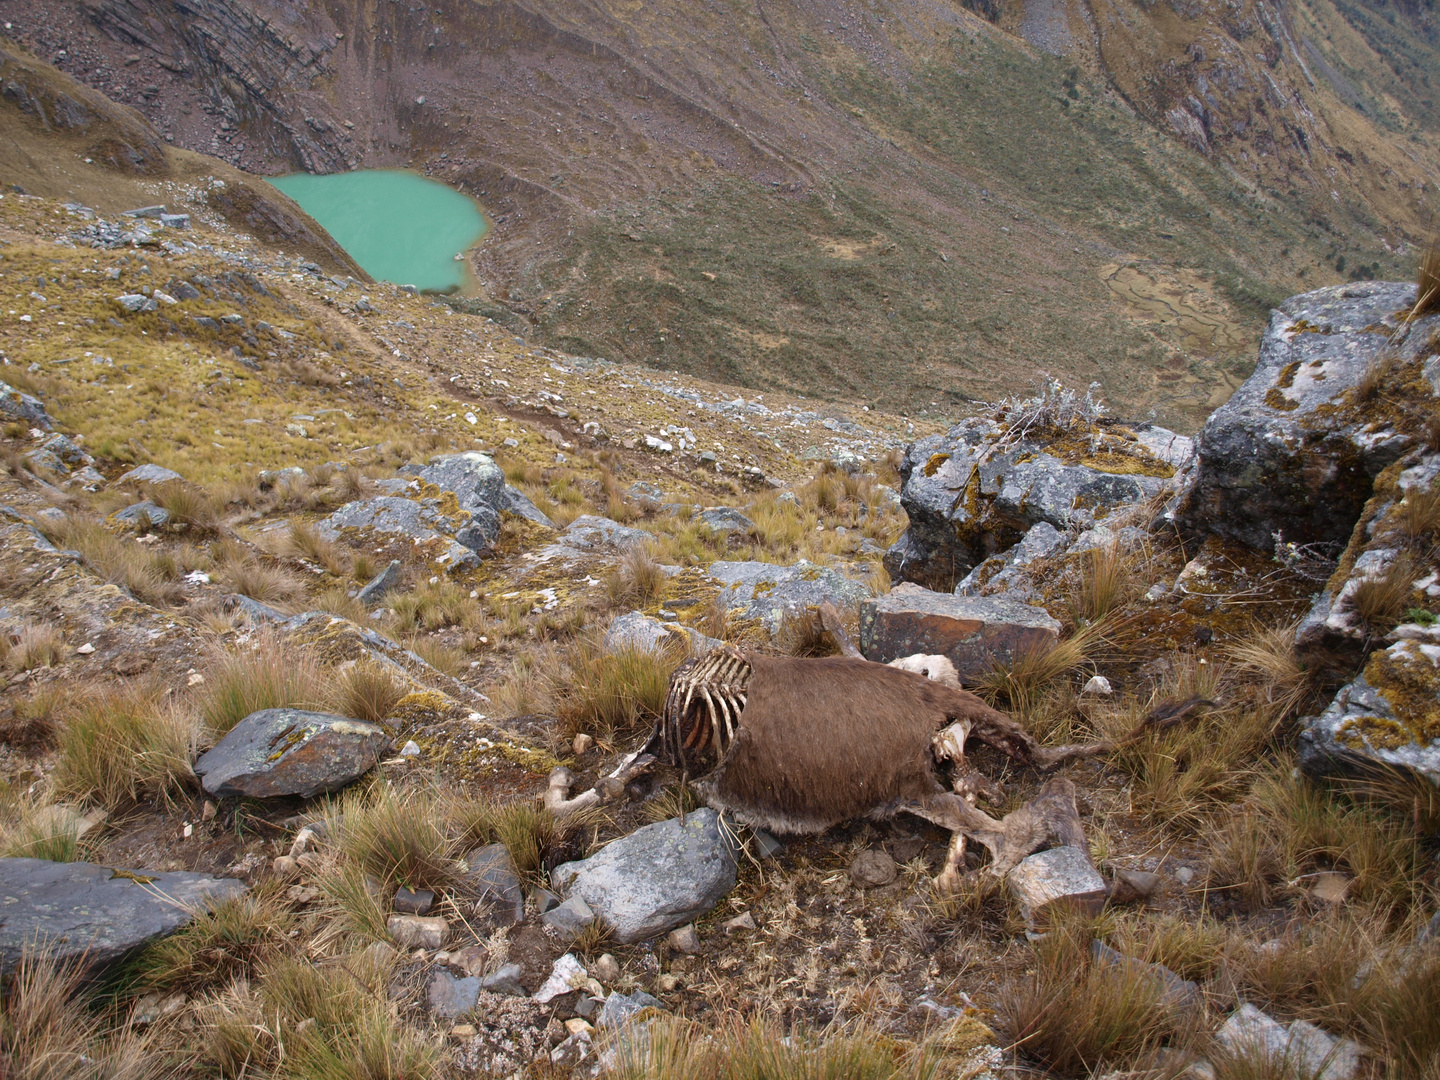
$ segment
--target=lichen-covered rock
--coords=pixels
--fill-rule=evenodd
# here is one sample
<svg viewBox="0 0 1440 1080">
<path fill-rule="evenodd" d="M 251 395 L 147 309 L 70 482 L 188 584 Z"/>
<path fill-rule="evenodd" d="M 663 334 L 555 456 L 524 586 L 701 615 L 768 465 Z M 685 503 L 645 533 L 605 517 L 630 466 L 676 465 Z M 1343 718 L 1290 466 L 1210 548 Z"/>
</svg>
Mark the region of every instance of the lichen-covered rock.
<svg viewBox="0 0 1440 1080">
<path fill-rule="evenodd" d="M 169 512 L 147 499 L 127 506 L 111 515 L 113 521 L 138 527 L 156 526 L 162 525 L 169 520 Z"/>
<path fill-rule="evenodd" d="M 184 479 L 179 473 L 167 468 L 151 463 L 147 463 L 130 470 L 123 474 L 114 481 L 115 486 L 146 484 L 162 484 Z"/>
<path fill-rule="evenodd" d="M 71 472 L 94 464 L 94 459 L 70 439 L 61 434 L 55 434 L 46 439 L 41 445 L 26 452 L 25 457 L 34 469 L 47 471 L 60 477 L 67 477 Z"/>
<path fill-rule="evenodd" d="M 1016 594 L 1017 599 L 1028 599 L 1032 590 L 1021 572 L 1038 560 L 1064 553 L 1071 542 L 1071 537 L 1045 520 L 1033 526 L 1017 544 L 1002 553 L 991 556 L 976 564 L 954 589 L 956 595 L 971 596 L 1000 592 Z"/>
<path fill-rule="evenodd" d="M 434 558 L 451 569 L 476 563 L 474 555 L 489 551 L 499 534 L 499 515 L 490 507 L 481 507 L 484 519 L 462 509 L 450 497 L 413 499 L 392 494 L 346 503 L 319 523 L 320 533 L 328 539 L 338 539 L 348 530 L 354 530 L 363 537 L 367 533 L 399 535 L 434 548 Z"/>
<path fill-rule="evenodd" d="M 1440 787 L 1440 626 L 1425 634 L 1423 638 L 1401 640 L 1382 651 L 1372 654 L 1362 675 L 1341 689 L 1323 714 L 1311 720 L 1300 736 L 1300 764 L 1309 774 L 1320 776 L 1353 773 L 1377 766 L 1410 769 Z"/>
<path fill-rule="evenodd" d="M 1366 594 L 1384 580 L 1398 586 L 1408 583 L 1412 594 L 1402 607 L 1436 608 L 1440 595 L 1440 554 L 1426 532 L 1413 533 L 1420 522 L 1410 514 L 1440 492 L 1440 452 L 1415 450 L 1386 468 L 1376 479 L 1373 494 L 1357 523 L 1337 568 L 1297 630 L 1297 646 L 1312 660 L 1334 663 L 1353 671 L 1373 642 L 1389 625 L 1374 626 L 1365 621 Z"/>
<path fill-rule="evenodd" d="M 1289 299 L 1271 315 L 1255 371 L 1227 402 L 1209 417 L 1199 437 L 1198 462 L 1175 517 L 1183 532 L 1196 539 L 1212 533 L 1265 551 L 1273 548 L 1276 533 L 1293 543 L 1347 542 L 1378 474 L 1411 446 L 1431 388 L 1420 377 L 1440 316 L 1427 316 L 1402 329 L 1402 316 L 1415 301 L 1414 285 L 1372 282 L 1324 288 Z M 1357 401 L 1351 392 L 1383 349 L 1396 355 L 1385 398 L 1414 400 L 1403 409 L 1379 400 Z"/>
<path fill-rule="evenodd" d="M 12 420 L 22 421 L 36 428 L 47 431 L 53 429 L 53 422 L 40 399 L 16 389 L 0 380 L 0 414 Z"/>
<path fill-rule="evenodd" d="M 604 639 L 606 650 L 625 648 L 658 651 L 673 647 L 695 655 L 703 655 L 721 643 L 695 629 L 676 622 L 663 622 L 636 610 L 616 617 L 607 629 Z"/>
<path fill-rule="evenodd" d="M 201 757 L 194 766 L 206 792 L 219 797 L 234 796 L 265 798 L 292 795 L 306 798 L 343 787 L 372 768 L 392 740 L 379 725 L 330 714 L 287 708 L 259 710 L 243 719 L 216 746 Z"/>
<path fill-rule="evenodd" d="M 867 659 L 882 663 L 914 654 L 943 655 L 950 659 L 962 681 L 985 670 L 994 663 L 1007 663 L 1018 655 L 1054 647 L 1062 625 L 1044 610 L 1006 597 L 972 597 L 933 592 L 911 583 L 902 583 L 885 595 L 866 601 L 861 609 L 860 648 Z"/>
<path fill-rule="evenodd" d="M 244 893 L 245 885 L 238 880 L 193 873 L 158 873 L 118 870 L 83 862 L 61 863 L 25 858 L 0 858 L 0 977 L 13 973 L 24 951 L 37 948 L 63 963 L 78 962 L 89 970 L 107 965 L 147 941 L 174 932 L 191 921 L 197 908 Z"/>
<path fill-rule="evenodd" d="M 434 457 L 427 466 L 412 465 L 403 466 L 399 471 L 436 486 L 443 492 L 454 493 L 461 508 L 472 512 L 476 506 L 498 509 L 505 487 L 505 477 L 500 467 L 487 454 L 471 451 Z"/>
<path fill-rule="evenodd" d="M 654 937 L 689 922 L 711 909 L 736 883 L 736 850 L 730 835 L 715 812 L 707 808 L 686 815 L 644 827 L 605 846 L 587 859 L 558 866 L 551 875 L 552 883 L 572 897 L 579 897 L 610 927 L 619 943 L 632 943 Z"/>
<path fill-rule="evenodd" d="M 1106 883 L 1094 866 L 1088 853 L 1074 846 L 1061 846 L 1027 856 L 1008 872 L 1005 880 L 1016 898 L 1027 921 L 1033 922 L 1047 906 L 1057 903 L 1098 914 L 1108 896 Z"/>
<path fill-rule="evenodd" d="M 1018 543 L 1036 525 L 1044 521 L 1058 530 L 1089 527 L 1116 509 L 1158 494 L 1175 474 L 1177 467 L 1150 447 L 1153 442 L 1170 457 L 1178 456 L 1175 434 L 1156 428 L 1143 429 L 1149 442 L 1141 442 L 1136 430 L 1116 425 L 1082 430 L 1018 432 L 990 418 L 971 418 L 942 435 L 924 437 L 909 446 L 901 465 L 901 502 L 911 521 L 905 535 L 885 554 L 885 566 L 892 578 L 947 592 L 979 562 Z"/>
<path fill-rule="evenodd" d="M 695 521 L 714 532 L 723 533 L 735 531 L 749 532 L 755 528 L 754 522 L 739 510 L 729 507 L 712 507 L 701 511 L 695 517 Z"/>
<path fill-rule="evenodd" d="M 717 561 L 709 567 L 709 575 L 723 586 L 717 598 L 730 612 L 742 618 L 759 620 L 771 636 L 777 634 L 786 615 L 800 615 L 809 607 L 829 602 L 842 610 L 859 604 L 870 596 L 869 588 L 834 571 L 803 559 L 790 566 L 750 561 Z"/>
</svg>

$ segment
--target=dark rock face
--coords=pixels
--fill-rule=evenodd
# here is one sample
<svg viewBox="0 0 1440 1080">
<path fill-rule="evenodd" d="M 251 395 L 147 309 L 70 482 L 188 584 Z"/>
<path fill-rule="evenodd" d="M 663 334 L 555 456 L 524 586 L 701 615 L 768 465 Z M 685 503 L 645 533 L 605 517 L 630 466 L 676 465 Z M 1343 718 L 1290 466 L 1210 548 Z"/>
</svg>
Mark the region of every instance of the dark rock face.
<svg viewBox="0 0 1440 1080">
<path fill-rule="evenodd" d="M 83 862 L 59 863 L 27 858 L 0 858 L 0 976 L 13 972 L 23 953 L 37 944 L 61 962 L 78 961 L 90 969 L 100 968 L 149 940 L 174 932 L 192 920 L 191 908 L 237 896 L 246 890 L 239 880 L 189 873 L 151 873 L 116 870 Z"/>
<path fill-rule="evenodd" d="M 379 725 L 324 713 L 282 708 L 253 712 L 233 728 L 219 744 L 196 761 L 195 770 L 205 790 L 212 795 L 262 798 L 292 795 L 307 797 L 339 789 L 371 769 L 392 741 Z"/>
<path fill-rule="evenodd" d="M 463 890 L 479 901 L 491 905 L 491 919 L 500 926 L 514 926 L 525 919 L 525 901 L 521 882 L 508 849 L 502 844 L 491 844 L 471 852 L 463 860 L 467 869 L 463 881 Z"/>
<path fill-rule="evenodd" d="M 1002 596 L 980 597 L 938 593 L 904 582 L 889 593 L 865 602 L 861 611 L 860 648 L 867 659 L 883 663 L 914 654 L 947 655 L 962 680 L 987 669 L 994 661 L 1007 662 L 1026 651 L 1047 649 L 1057 643 L 1061 625 L 1044 610 Z"/>
<path fill-rule="evenodd" d="M 1057 529 L 1088 528 L 1117 508 L 1147 498 L 1161 490 L 1177 468 L 1171 460 L 1189 441 L 1157 428 L 1144 429 L 1145 439 L 1134 430 L 1116 428 L 1095 442 L 1094 454 L 1083 445 L 1059 457 L 1052 439 L 1023 437 L 1014 440 L 997 421 L 972 417 L 943 435 L 927 436 L 910 445 L 900 468 L 902 483 L 901 502 L 911 521 L 908 530 L 886 554 L 884 564 L 892 578 L 948 592 L 979 562 L 1018 543 L 1037 523 L 1046 522 Z"/>
<path fill-rule="evenodd" d="M 573 897 L 579 897 L 613 929 L 617 942 L 632 943 L 654 937 L 691 921 L 711 909 L 736 883 L 735 851 L 718 815 L 708 808 L 686 815 L 683 826 L 678 818 L 646 826 L 611 843 L 585 860 L 563 864 L 553 871 L 551 880 Z"/>
<path fill-rule="evenodd" d="M 1276 532 L 1293 543 L 1347 542 L 1377 475 L 1414 442 L 1389 422 L 1382 407 L 1346 410 L 1346 397 L 1381 351 L 1396 341 L 1401 360 L 1412 360 L 1440 326 L 1440 315 L 1417 320 L 1402 340 L 1400 314 L 1415 301 L 1414 285 L 1376 282 L 1326 288 L 1291 298 L 1272 314 L 1255 372 L 1206 423 L 1199 438 L 1198 465 L 1175 517 L 1183 532 L 1194 539 L 1213 533 L 1265 551 L 1273 546 Z"/>
</svg>

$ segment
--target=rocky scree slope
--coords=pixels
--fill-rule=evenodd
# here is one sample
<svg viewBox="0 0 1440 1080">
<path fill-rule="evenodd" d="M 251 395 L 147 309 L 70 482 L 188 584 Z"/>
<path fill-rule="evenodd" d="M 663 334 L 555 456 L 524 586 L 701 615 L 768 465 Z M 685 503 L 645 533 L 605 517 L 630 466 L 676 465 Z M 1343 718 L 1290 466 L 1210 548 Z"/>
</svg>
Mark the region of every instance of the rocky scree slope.
<svg viewBox="0 0 1440 1080">
<path fill-rule="evenodd" d="M 1387 61 L 1423 79 L 1433 67 L 1432 28 L 1425 13 L 1405 14 L 1418 46 L 1345 5 L 1194 4 L 1187 7 L 1020 5 L 785 6 L 762 14 L 682 5 L 620 13 L 594 6 L 325 4 L 304 9 L 212 1 L 178 10 L 133 1 L 87 5 L 45 0 L 9 32 L 72 75 L 140 109 L 177 143 L 260 172 L 410 165 L 459 186 L 485 204 L 496 226 L 474 261 L 487 303 L 557 347 L 766 387 L 836 395 L 940 417 L 968 398 L 992 400 L 1031 374 L 1035 355 L 1073 384 L 1101 380 L 1108 395 L 1157 408 L 1162 423 L 1190 429 L 1242 379 L 1269 305 L 1301 288 L 1400 269 L 1422 218 L 1434 129 L 1422 95 L 1398 91 Z"/>
<path fill-rule="evenodd" d="M 1434 317 L 1400 325 L 1414 290 L 1378 282 L 1295 297 L 1276 314 L 1254 377 L 1195 439 L 1106 417 L 1099 402 L 1051 383 L 939 434 L 877 412 L 848 411 L 535 348 L 497 324 L 391 287 L 368 286 L 239 236 L 197 205 L 186 230 L 8 193 L 0 201 L 3 562 L 4 889 L 26 896 L 57 874 L 88 874 L 111 890 L 85 926 L 141 928 L 118 944 L 129 1029 L 96 1030 L 94 1054 L 114 1053 L 140 1029 L 155 1064 L 216 1071 L 246 1058 L 265 1075 L 289 1074 L 270 1041 L 215 1035 L 278 1029 L 288 1044 L 359 1056 L 384 1043 L 420 1074 L 509 1075 L 525 1066 L 589 1076 L 608 1063 L 606 1040 L 679 1010 L 716 1028 L 740 1008 L 797 1037 L 838 1020 L 941 1055 L 958 1069 L 1018 1067 L 1085 1076 L 1068 1046 L 1130 1064 L 1156 1051 L 1219 1062 L 1233 1030 L 1264 1024 L 1349 1062 L 1356 1042 L 1387 1068 L 1428 1054 L 1424 1021 L 1398 1023 L 1396 1002 L 1423 998 L 1436 969 L 1415 931 L 1433 909 L 1435 816 L 1389 773 L 1361 795 L 1292 773 L 1296 757 L 1317 775 L 1376 758 L 1425 774 L 1435 522 L 1413 512 L 1433 491 Z M 622 791 L 580 827 L 561 827 L 539 809 L 555 766 L 586 788 L 646 738 L 672 667 L 721 638 L 758 650 L 832 651 L 809 608 L 829 601 L 872 659 L 933 652 L 1046 741 L 1128 733 L 1157 702 L 1187 710 L 1126 755 L 1065 767 L 1089 850 L 1055 848 L 1003 883 L 972 859 L 959 896 L 926 893 L 949 836 L 909 817 L 786 839 L 724 828 L 667 772 Z M 201 875 L 249 888 L 177 929 L 129 906 L 157 874 Z M 1342 553 L 1304 531 L 1306 500 L 1363 489 L 1333 483 L 1351 465 L 1374 479 Z M 1055 895 L 1113 908 L 1071 953 L 1024 941 Z M 1234 518 L 1206 510 L 1207 492 L 1242 481 L 1237 414 L 1280 455 Z M 978 752 L 971 759 L 1011 800 L 1031 800 L 1049 779 Z M 1400 597 L 1349 622 L 1363 581 L 1396 581 Z M 1145 1010 L 1121 1025 L 1091 1023 L 1084 1004 L 1127 999 Z M 1353 653 L 1306 636 L 1326 607 Z M 1275 956 L 1302 975 L 1277 988 Z M 1096 1049 L 1077 1035 L 1118 1031 Z M 838 1035 L 812 1052 L 849 1052 Z"/>
</svg>

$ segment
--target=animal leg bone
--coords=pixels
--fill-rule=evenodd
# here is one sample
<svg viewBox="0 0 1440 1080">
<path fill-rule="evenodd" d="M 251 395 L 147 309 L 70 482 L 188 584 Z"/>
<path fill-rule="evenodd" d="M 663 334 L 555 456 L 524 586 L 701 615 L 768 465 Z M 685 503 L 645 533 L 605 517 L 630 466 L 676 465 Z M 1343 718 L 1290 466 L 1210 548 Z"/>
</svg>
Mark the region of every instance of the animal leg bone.
<svg viewBox="0 0 1440 1080">
<path fill-rule="evenodd" d="M 991 852 L 992 862 L 984 871 L 995 876 L 1002 876 L 1030 854 L 1048 845 L 1070 845 L 1087 852 L 1083 828 L 1079 819 L 1074 783 L 1057 776 L 1048 782 L 1036 798 L 999 820 L 990 817 L 962 796 L 947 792 L 938 793 L 902 808 L 983 845 Z M 963 854 L 963 846 L 952 838 L 951 855 L 936 882 L 937 887 L 953 887 L 958 881 L 958 857 L 952 866 L 951 857 L 957 849 Z"/>
<path fill-rule="evenodd" d="M 944 865 L 941 872 L 934 880 L 934 887 L 942 894 L 954 893 L 959 885 L 966 846 L 967 835 L 962 831 L 956 831 L 952 835 Z"/>
<path fill-rule="evenodd" d="M 641 750 L 626 756 L 612 772 L 601 778 L 594 787 L 571 798 L 568 791 L 574 782 L 573 772 L 562 766 L 552 770 L 544 800 L 545 807 L 559 820 L 607 802 L 611 802 L 623 795 L 626 785 L 647 771 L 655 763 L 656 757 Z"/>
</svg>

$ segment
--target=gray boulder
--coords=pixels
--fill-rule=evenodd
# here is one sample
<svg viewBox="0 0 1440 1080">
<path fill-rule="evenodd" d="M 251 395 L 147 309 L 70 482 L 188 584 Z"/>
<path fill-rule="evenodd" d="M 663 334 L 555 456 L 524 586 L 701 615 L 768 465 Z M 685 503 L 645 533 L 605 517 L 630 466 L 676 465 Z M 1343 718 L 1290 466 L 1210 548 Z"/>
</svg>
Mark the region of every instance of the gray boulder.
<svg viewBox="0 0 1440 1080">
<path fill-rule="evenodd" d="M 692 921 L 712 908 L 736 883 L 736 848 L 728 830 L 722 827 L 720 816 L 708 808 L 686 815 L 683 826 L 678 818 L 646 826 L 611 843 L 587 859 L 558 866 L 551 875 L 554 884 L 569 895 L 580 897 L 613 931 L 617 942 L 632 943 L 651 938 Z"/>
<path fill-rule="evenodd" d="M 36 428 L 47 431 L 53 429 L 53 420 L 48 414 L 40 399 L 16 389 L 0 380 L 0 414 L 11 420 L 22 421 Z"/>
<path fill-rule="evenodd" d="M 987 670 L 993 663 L 1005 664 L 1026 653 L 1046 650 L 1056 645 L 1062 625 L 1044 610 L 1003 596 L 974 597 L 932 592 L 910 583 L 901 583 L 888 594 L 866 601 L 861 607 L 860 648 L 867 659 L 883 663 L 914 654 L 945 655 L 951 660 L 962 680 Z"/>
<path fill-rule="evenodd" d="M 597 1025 L 600 1030 L 616 1030 L 625 1026 L 639 1013 L 646 1009 L 664 1009 L 663 1004 L 653 996 L 641 990 L 637 990 L 629 994 L 622 994 L 617 991 L 612 991 L 601 1008 L 597 1020 Z"/>
<path fill-rule="evenodd" d="M 292 795 L 306 798 L 341 788 L 368 771 L 391 744 L 391 737 L 378 725 L 344 717 L 289 708 L 266 709 L 250 714 L 194 764 L 206 792 L 218 797 L 231 796 L 262 798 Z"/>
<path fill-rule="evenodd" d="M 1175 515 L 1183 534 L 1198 539 L 1213 533 L 1265 551 L 1272 549 L 1276 532 L 1293 543 L 1347 542 L 1377 475 L 1415 442 L 1413 433 L 1400 430 L 1384 410 L 1350 402 L 1349 393 L 1381 351 L 1398 341 L 1401 363 L 1416 362 L 1440 324 L 1440 315 L 1419 319 L 1402 336 L 1400 314 L 1415 301 L 1415 287 L 1408 284 L 1372 282 L 1328 287 L 1288 299 L 1270 318 L 1255 371 L 1227 402 L 1209 417 L 1199 437 L 1197 466 Z"/>
<path fill-rule="evenodd" d="M 398 560 L 391 560 L 384 570 L 375 575 L 357 594 L 357 601 L 368 610 L 370 605 L 378 601 L 398 586 L 402 575 L 402 563 Z"/>
<path fill-rule="evenodd" d="M 482 521 L 466 511 L 448 512 L 440 499 L 411 499 L 398 496 L 380 496 L 345 504 L 319 523 L 320 533 L 329 539 L 338 539 L 348 530 L 354 530 L 362 536 L 368 532 L 403 536 L 429 548 L 435 560 L 452 569 L 477 563 L 475 555 L 489 550 L 499 532 L 498 514 L 488 508 L 489 520 Z"/>
<path fill-rule="evenodd" d="M 1134 430 L 1118 426 L 1067 441 L 1010 432 L 999 421 L 972 417 L 943 435 L 927 436 L 910 445 L 901 464 L 901 502 L 911 522 L 905 534 L 885 555 L 884 563 L 893 580 L 913 582 L 947 592 L 976 565 L 991 554 L 1009 549 L 1041 521 L 1060 529 L 1089 527 L 1116 509 L 1151 497 L 1166 487 L 1177 468 L 1136 437 Z M 1151 442 L 1161 442 L 1173 433 L 1147 427 Z"/>
<path fill-rule="evenodd" d="M 711 638 L 690 627 L 674 622 L 663 622 L 636 610 L 614 618 L 605 633 L 604 644 L 607 650 L 626 648 L 655 651 L 682 644 L 694 655 L 704 655 L 720 643 L 717 639 Z"/>
<path fill-rule="evenodd" d="M 1232 1055 L 1253 1061 L 1268 1061 L 1278 1074 L 1300 1076 L 1317 1080 L 1350 1080 L 1359 1072 L 1364 1052 L 1359 1045 L 1348 1039 L 1336 1039 L 1311 1023 L 1298 1020 L 1287 1026 L 1281 1024 L 1248 1002 L 1233 1013 L 1215 1034 L 1216 1042 Z"/>
<path fill-rule="evenodd" d="M 711 507 L 698 513 L 694 520 L 717 533 L 726 533 L 734 531 L 749 532 L 755 528 L 754 522 L 739 510 L 728 507 Z"/>
<path fill-rule="evenodd" d="M 643 530 L 626 527 L 608 518 L 594 515 L 580 515 L 561 534 L 559 543 L 570 548 L 586 551 L 593 551 L 608 548 L 623 550 L 650 541 L 650 534 Z"/>
<path fill-rule="evenodd" d="M 150 297 L 138 294 L 123 294 L 114 298 L 116 303 L 125 311 L 129 313 L 137 313 L 152 312 L 158 309 L 158 303 Z"/>
<path fill-rule="evenodd" d="M 503 495 L 503 503 L 500 508 L 520 517 L 550 529 L 556 529 L 555 523 L 545 514 L 525 495 L 511 485 L 506 484 Z"/>
<path fill-rule="evenodd" d="M 133 504 L 114 513 L 111 518 L 117 522 L 139 527 L 162 525 L 169 520 L 170 513 L 147 499 Z"/>
<path fill-rule="evenodd" d="M 802 559 L 790 566 L 751 561 L 717 561 L 709 567 L 709 575 L 722 586 L 718 599 L 728 610 L 742 618 L 759 620 L 772 637 L 777 633 L 785 616 L 802 614 L 810 606 L 828 602 L 843 610 L 869 598 L 871 594 L 867 587 L 832 570 Z"/>
<path fill-rule="evenodd" d="M 82 862 L 60 863 L 24 858 L 4 858 L 0 860 L 0 976 L 7 976 L 14 971 L 24 952 L 37 947 L 62 962 L 79 962 L 88 969 L 103 967 L 147 941 L 173 932 L 192 921 L 194 909 L 244 893 L 245 885 L 238 880 L 193 873 L 158 873 L 118 870 Z"/>
<path fill-rule="evenodd" d="M 1000 592 L 1016 592 L 1028 596 L 1031 591 L 1023 571 L 1037 560 L 1062 554 L 1071 542 L 1069 535 L 1057 529 L 1046 520 L 1033 526 L 1017 544 L 1000 554 L 989 557 L 977 564 L 955 588 L 956 595 L 972 596 Z"/>
<path fill-rule="evenodd" d="M 1340 690 L 1324 712 L 1310 720 L 1300 736 L 1299 764 L 1310 775 L 1323 776 L 1370 772 L 1377 767 L 1411 770 L 1440 787 L 1440 724 L 1435 721 L 1436 702 L 1440 700 L 1440 633 L 1430 640 L 1402 640 L 1371 656 L 1362 674 Z"/>
<path fill-rule="evenodd" d="M 124 473 L 113 482 L 117 486 L 123 486 L 127 484 L 161 484 L 184 479 L 179 473 L 155 464 L 143 464 Z"/>
<path fill-rule="evenodd" d="M 94 459 L 71 440 L 62 434 L 53 434 L 39 446 L 28 451 L 24 456 L 34 469 L 47 471 L 62 477 L 68 476 L 72 471 L 93 465 Z"/>
<path fill-rule="evenodd" d="M 525 900 L 521 882 L 508 849 L 502 844 L 491 844 L 472 851 L 463 860 L 465 870 L 461 885 L 462 891 L 480 902 L 491 905 L 491 920 L 502 926 L 511 926 L 525 920 Z"/>
<path fill-rule="evenodd" d="M 441 490 L 455 494 L 461 508 L 471 512 L 477 505 L 495 509 L 500 502 L 505 486 L 505 477 L 500 467 L 487 454 L 472 451 L 455 454 L 436 456 L 427 466 L 408 465 L 401 468 L 399 472 L 414 476 L 427 483 L 433 484 Z"/>
<path fill-rule="evenodd" d="M 1108 896 L 1108 887 L 1091 860 L 1089 853 L 1078 847 L 1064 845 L 1033 854 L 1022 860 L 1006 874 L 1006 882 L 1019 903 L 1024 917 L 1033 925 L 1038 915 L 1049 905 L 1058 904 L 1096 914 L 1102 909 Z"/>
</svg>

